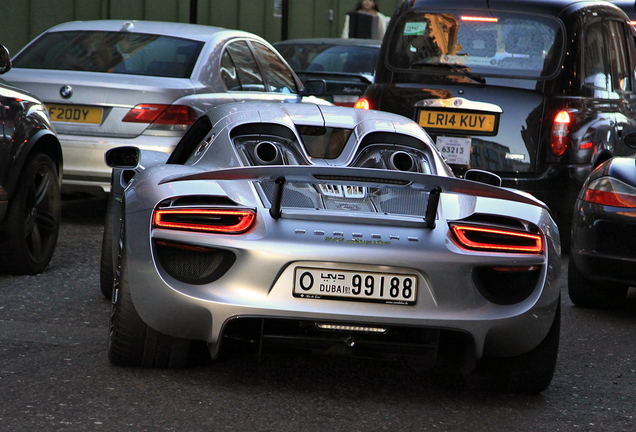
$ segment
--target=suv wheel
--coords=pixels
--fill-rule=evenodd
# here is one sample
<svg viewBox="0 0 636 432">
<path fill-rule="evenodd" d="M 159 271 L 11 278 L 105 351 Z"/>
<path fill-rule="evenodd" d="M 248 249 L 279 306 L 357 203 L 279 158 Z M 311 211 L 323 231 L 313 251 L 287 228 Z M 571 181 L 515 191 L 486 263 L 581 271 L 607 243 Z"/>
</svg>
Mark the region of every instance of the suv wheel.
<svg viewBox="0 0 636 432">
<path fill-rule="evenodd" d="M 3 245 L 0 249 L 0 268 L 7 273 L 18 274 L 36 274 L 42 272 L 48 264 L 54 252 L 58 236 L 61 213 L 61 199 L 58 175 L 54 162 L 46 154 L 35 154 L 28 159 L 19 177 L 17 185 L 10 203 L 0 236 Z"/>
</svg>

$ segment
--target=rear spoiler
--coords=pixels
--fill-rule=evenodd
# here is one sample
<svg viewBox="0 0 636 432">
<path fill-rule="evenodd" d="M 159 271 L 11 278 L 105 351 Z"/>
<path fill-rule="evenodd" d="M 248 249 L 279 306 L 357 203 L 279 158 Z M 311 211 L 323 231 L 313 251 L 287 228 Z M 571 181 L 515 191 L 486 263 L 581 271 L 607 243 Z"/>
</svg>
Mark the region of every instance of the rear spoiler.
<svg viewBox="0 0 636 432">
<path fill-rule="evenodd" d="M 225 180 L 262 181 L 273 181 L 278 185 L 270 213 L 275 218 L 280 218 L 281 210 L 282 193 L 285 183 L 325 183 L 345 185 L 355 184 L 370 187 L 408 187 L 430 193 L 426 219 L 429 227 L 433 228 L 440 193 L 451 193 L 506 200 L 537 206 L 549 210 L 546 205 L 529 194 L 511 189 L 507 189 L 458 178 L 408 172 L 349 167 L 296 166 L 263 166 L 223 169 L 164 179 L 158 184 L 187 181 Z"/>
</svg>

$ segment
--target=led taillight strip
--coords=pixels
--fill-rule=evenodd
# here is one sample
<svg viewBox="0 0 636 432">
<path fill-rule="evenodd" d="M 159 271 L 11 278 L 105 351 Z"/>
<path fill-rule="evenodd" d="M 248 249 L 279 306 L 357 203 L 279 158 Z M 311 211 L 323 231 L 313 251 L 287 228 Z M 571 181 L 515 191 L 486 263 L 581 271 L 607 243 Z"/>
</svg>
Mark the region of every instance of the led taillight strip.
<svg viewBox="0 0 636 432">
<path fill-rule="evenodd" d="M 540 234 L 518 232 L 517 231 L 468 225 L 462 225 L 452 224 L 451 229 L 459 245 L 464 248 L 471 250 L 476 250 L 502 252 L 525 253 L 540 254 L 543 250 L 543 238 Z"/>
<path fill-rule="evenodd" d="M 239 234 L 246 232 L 253 226 L 256 218 L 255 212 L 251 210 L 195 209 L 156 209 L 153 216 L 153 228 L 181 230 L 210 233 Z"/>
</svg>

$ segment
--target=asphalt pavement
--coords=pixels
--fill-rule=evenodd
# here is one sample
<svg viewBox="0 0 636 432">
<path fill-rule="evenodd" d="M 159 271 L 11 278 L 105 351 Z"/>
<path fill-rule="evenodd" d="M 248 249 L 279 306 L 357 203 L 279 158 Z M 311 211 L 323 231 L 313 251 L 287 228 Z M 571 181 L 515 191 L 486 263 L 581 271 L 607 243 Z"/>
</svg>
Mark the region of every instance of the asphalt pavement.
<svg viewBox="0 0 636 432">
<path fill-rule="evenodd" d="M 213 362 L 201 355 L 186 369 L 174 370 L 111 367 L 105 355 L 110 304 L 99 291 L 99 258 L 105 211 L 105 200 L 65 200 L 59 243 L 52 261 L 45 273 L 35 276 L 0 276 L 0 431 L 429 431 L 636 431 L 636 372 L 634 341 L 636 318 L 636 293 L 632 292 L 622 310 L 611 312 L 576 308 L 569 300 L 563 284 L 563 313 L 560 356 L 552 386 L 541 395 L 533 396 L 475 392 L 457 386 L 451 376 L 419 373 L 402 364 L 282 353 L 267 354 L 260 361 L 253 355 L 237 353 Z"/>
</svg>

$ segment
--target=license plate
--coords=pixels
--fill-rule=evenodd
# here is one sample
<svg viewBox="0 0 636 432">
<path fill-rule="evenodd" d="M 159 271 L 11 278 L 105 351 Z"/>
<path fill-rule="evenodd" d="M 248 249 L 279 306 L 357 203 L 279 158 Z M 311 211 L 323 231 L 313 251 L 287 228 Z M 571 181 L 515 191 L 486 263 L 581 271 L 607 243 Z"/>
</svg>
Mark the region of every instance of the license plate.
<svg viewBox="0 0 636 432">
<path fill-rule="evenodd" d="M 471 138 L 464 138 L 452 137 L 438 136 L 436 140 L 436 145 L 449 164 L 469 165 L 470 161 L 471 147 Z"/>
<path fill-rule="evenodd" d="M 376 302 L 394 304 L 412 305 L 416 303 L 417 289 L 417 275 L 352 271 L 301 267 L 296 267 L 295 271 L 293 291 L 293 296 L 304 298 L 347 300 Z"/>
<path fill-rule="evenodd" d="M 47 108 L 52 121 L 61 122 L 66 122 L 92 124 L 101 124 L 102 120 L 103 109 L 98 107 L 68 105 L 46 104 Z"/>
<path fill-rule="evenodd" d="M 443 111 L 427 111 L 420 111 L 419 122 L 420 126 L 426 129 L 435 129 L 459 131 L 479 132 L 484 133 L 491 133 L 495 132 L 497 120 L 497 115 L 493 114 L 475 113 L 466 113 Z"/>
</svg>

